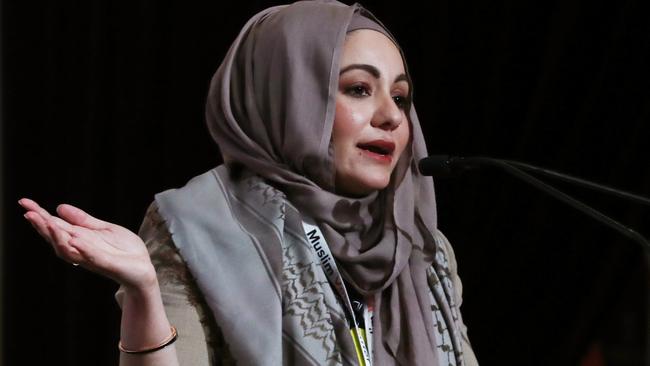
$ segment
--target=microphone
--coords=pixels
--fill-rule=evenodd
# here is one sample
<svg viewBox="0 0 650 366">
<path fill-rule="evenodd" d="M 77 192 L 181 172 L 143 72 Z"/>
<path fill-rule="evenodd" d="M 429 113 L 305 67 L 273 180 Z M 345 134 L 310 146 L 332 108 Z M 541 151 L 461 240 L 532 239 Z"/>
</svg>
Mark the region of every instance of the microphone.
<svg viewBox="0 0 650 366">
<path fill-rule="evenodd" d="M 460 174 L 462 171 L 474 168 L 464 160 L 466 158 L 447 155 L 433 155 L 422 159 L 418 162 L 418 167 L 421 174 L 426 176 L 443 177 L 452 177 Z"/>
</svg>

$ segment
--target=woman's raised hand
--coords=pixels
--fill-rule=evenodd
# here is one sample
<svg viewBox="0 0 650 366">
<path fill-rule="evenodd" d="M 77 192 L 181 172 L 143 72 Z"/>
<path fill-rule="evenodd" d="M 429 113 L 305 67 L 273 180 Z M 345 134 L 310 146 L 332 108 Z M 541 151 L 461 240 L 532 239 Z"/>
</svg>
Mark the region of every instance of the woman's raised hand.
<svg viewBox="0 0 650 366">
<path fill-rule="evenodd" d="M 71 205 L 65 204 L 59 205 L 56 210 L 59 217 L 50 214 L 31 199 L 23 198 L 17 202 L 28 211 L 24 216 L 44 239 L 50 243 L 58 256 L 68 262 L 76 264 L 110 278 L 129 289 L 139 291 L 145 291 L 153 286 L 157 286 L 155 270 L 151 262 L 145 245 L 138 236 L 124 227 L 100 220 Z"/>
</svg>

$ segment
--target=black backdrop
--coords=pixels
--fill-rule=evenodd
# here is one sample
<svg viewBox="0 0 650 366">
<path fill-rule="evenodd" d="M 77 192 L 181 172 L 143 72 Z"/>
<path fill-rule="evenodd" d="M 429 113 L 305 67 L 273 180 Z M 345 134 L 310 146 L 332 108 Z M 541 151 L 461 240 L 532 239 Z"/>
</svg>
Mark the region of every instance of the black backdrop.
<svg viewBox="0 0 650 366">
<path fill-rule="evenodd" d="M 30 1 L 6 0 L 2 4 L 2 61 L 4 189 L 3 288 L 3 364 L 112 365 L 118 361 L 119 312 L 112 295 L 117 285 L 58 260 L 24 220 L 16 199 L 27 195 L 51 210 L 60 202 L 76 204 L 96 216 L 136 230 L 155 192 L 178 186 L 219 163 L 218 150 L 209 137 L 202 118 L 208 81 L 240 28 L 251 15 L 275 2 L 178 2 Z M 647 163 L 650 110 L 650 22 L 647 2 L 640 0 L 614 1 L 435 1 L 368 2 L 364 3 L 394 32 L 405 50 L 415 83 L 415 104 L 423 122 L 430 152 L 493 156 L 527 161 L 650 196 L 650 170 Z M 647 321 L 648 270 L 639 246 L 505 175 L 490 170 L 450 180 L 437 180 L 439 225 L 455 245 L 464 287 L 464 315 L 476 353 L 483 365 L 577 365 L 604 358 L 608 365 L 640 365 Z M 598 195 L 561 186 L 649 236 L 649 210 Z"/>
</svg>

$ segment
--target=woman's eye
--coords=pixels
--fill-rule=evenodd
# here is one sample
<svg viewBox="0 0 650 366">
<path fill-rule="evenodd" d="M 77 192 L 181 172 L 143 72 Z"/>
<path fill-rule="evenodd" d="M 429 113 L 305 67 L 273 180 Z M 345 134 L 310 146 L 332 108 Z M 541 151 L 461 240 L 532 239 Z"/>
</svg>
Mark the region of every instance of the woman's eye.
<svg viewBox="0 0 650 366">
<path fill-rule="evenodd" d="M 355 97 L 362 97 L 371 95 L 369 90 L 366 86 L 360 85 L 355 85 L 350 87 L 346 90 L 347 94 L 348 94 Z"/>
<path fill-rule="evenodd" d="M 393 99 L 398 108 L 403 109 L 408 109 L 410 105 L 410 101 L 408 97 L 400 96 L 402 95 L 396 95 L 398 96 L 393 96 Z"/>
</svg>

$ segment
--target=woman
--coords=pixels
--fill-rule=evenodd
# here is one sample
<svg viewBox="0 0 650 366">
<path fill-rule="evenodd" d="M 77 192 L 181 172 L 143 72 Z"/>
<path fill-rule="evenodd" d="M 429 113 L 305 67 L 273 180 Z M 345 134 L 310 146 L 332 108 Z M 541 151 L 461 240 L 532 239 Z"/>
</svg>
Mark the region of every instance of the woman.
<svg viewBox="0 0 650 366">
<path fill-rule="evenodd" d="M 435 203 L 432 181 L 419 175 L 414 163 L 427 154 L 415 109 L 411 105 L 412 86 L 401 51 L 388 31 L 365 9 L 332 1 L 308 1 L 267 9 L 254 16 L 244 27 L 212 80 L 207 106 L 207 123 L 226 163 L 193 179 L 183 188 L 159 193 L 151 206 L 138 236 L 123 228 L 92 217 L 71 205 L 59 205 L 57 219 L 28 199 L 20 200 L 28 211 L 25 216 L 54 247 L 59 257 L 116 280 L 122 286 L 117 296 L 123 310 L 120 347 L 122 365 L 158 365 L 223 363 L 258 364 L 357 364 L 449 365 L 476 364 L 460 314 L 461 288 L 451 247 L 436 227 Z M 178 342 L 173 344 L 175 330 L 170 325 L 178 326 Z"/>
</svg>

